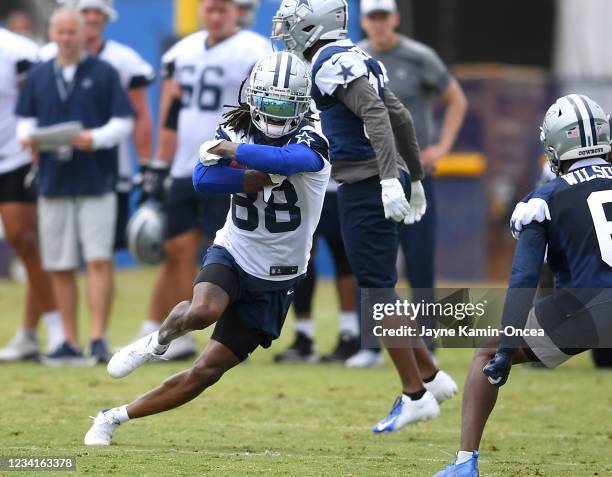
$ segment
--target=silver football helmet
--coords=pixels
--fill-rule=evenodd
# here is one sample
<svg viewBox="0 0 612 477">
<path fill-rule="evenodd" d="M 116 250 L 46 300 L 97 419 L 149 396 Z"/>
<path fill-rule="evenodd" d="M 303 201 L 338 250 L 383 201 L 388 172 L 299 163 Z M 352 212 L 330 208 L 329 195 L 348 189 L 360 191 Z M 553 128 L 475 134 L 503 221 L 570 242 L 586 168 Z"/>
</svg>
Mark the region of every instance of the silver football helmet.
<svg viewBox="0 0 612 477">
<path fill-rule="evenodd" d="M 162 210 L 160 205 L 152 202 L 145 202 L 134 214 L 128 224 L 126 232 L 127 236 L 128 249 L 136 261 L 143 264 L 155 265 L 161 263 L 164 258 L 164 241 L 166 226 L 166 218 Z"/>
<path fill-rule="evenodd" d="M 249 80 L 249 85 L 247 89 L 247 102 L 249 106 L 252 120 L 255 126 L 268 137 L 279 138 L 292 132 L 298 128 L 310 106 L 311 100 L 310 94 L 311 84 L 311 77 L 306 64 L 290 52 L 275 52 L 259 60 L 253 68 Z"/>
<path fill-rule="evenodd" d="M 607 116 L 601 107 L 586 95 L 570 94 L 560 98 L 547 110 L 541 130 L 540 139 L 544 147 L 551 169 L 555 174 L 559 174 L 561 161 L 580 159 L 597 156 L 606 156 L 611 152 L 610 133 L 610 127 Z"/>
<path fill-rule="evenodd" d="M 319 40 L 339 40 L 347 38 L 348 6 L 346 0 L 284 0 L 273 19 L 273 23 L 271 39 L 275 41 L 283 41 L 287 50 L 303 58 L 303 52 Z"/>
</svg>

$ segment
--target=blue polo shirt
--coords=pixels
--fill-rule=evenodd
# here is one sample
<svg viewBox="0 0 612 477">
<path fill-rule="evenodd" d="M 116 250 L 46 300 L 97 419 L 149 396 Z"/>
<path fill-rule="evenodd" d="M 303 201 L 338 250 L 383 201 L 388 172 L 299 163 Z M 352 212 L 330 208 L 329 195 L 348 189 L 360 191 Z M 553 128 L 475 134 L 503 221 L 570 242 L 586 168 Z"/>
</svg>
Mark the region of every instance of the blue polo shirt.
<svg viewBox="0 0 612 477">
<path fill-rule="evenodd" d="M 70 121 L 80 121 L 85 129 L 93 129 L 103 126 L 113 117 L 127 117 L 135 115 L 128 98 L 120 83 L 118 73 L 111 65 L 93 56 L 85 56 L 78 65 L 72 82 L 66 83 L 63 78 L 60 67 L 52 60 L 39 64 L 31 70 L 19 98 L 16 111 L 17 116 L 37 118 L 39 127 L 49 126 Z M 91 196 L 100 195 L 115 190 L 118 173 L 118 148 L 114 147 L 94 151 L 72 150 L 72 160 L 60 160 L 57 152 L 45 152 L 40 154 L 38 178 L 38 190 L 40 195 L 46 197 L 79 196 Z"/>
</svg>

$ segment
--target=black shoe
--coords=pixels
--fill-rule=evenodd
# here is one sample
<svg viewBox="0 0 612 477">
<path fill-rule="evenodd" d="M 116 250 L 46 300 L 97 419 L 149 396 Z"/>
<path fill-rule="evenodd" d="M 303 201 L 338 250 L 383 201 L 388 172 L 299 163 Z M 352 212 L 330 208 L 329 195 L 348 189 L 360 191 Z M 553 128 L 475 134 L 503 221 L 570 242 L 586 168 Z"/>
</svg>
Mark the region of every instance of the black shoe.
<svg viewBox="0 0 612 477">
<path fill-rule="evenodd" d="M 90 355 L 93 361 L 94 359 L 96 364 L 106 364 L 110 361 L 111 356 L 108 350 L 105 340 L 101 339 L 97 339 L 90 342 Z"/>
<path fill-rule="evenodd" d="M 302 333 L 297 332 L 294 343 L 286 350 L 275 355 L 274 360 L 277 363 L 312 363 L 317 362 L 319 357 L 315 350 L 314 341 Z"/>
<path fill-rule="evenodd" d="M 65 365 L 86 366 L 94 364 L 91 359 L 85 358 L 79 349 L 73 346 L 67 341 L 65 341 L 54 351 L 42 357 L 41 362 L 46 365 L 51 366 L 61 366 Z"/>
<path fill-rule="evenodd" d="M 360 343 L 358 338 L 350 335 L 347 333 L 342 333 L 339 337 L 338 343 L 335 349 L 330 353 L 321 357 L 321 362 L 331 363 L 334 362 L 344 362 L 357 353 L 360 349 Z"/>
</svg>

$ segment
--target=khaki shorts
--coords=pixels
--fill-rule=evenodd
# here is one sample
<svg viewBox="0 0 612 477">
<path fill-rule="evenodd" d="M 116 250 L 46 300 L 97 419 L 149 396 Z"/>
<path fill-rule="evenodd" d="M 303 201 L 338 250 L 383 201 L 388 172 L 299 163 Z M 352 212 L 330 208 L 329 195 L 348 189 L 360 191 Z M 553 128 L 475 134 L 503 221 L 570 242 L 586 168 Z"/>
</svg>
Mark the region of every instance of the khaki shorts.
<svg viewBox="0 0 612 477">
<path fill-rule="evenodd" d="M 49 198 L 41 197 L 38 200 L 39 231 L 43 268 L 48 271 L 58 271 L 73 270 L 79 267 L 80 252 L 86 262 L 112 259 L 117 211 L 117 198 L 114 192 L 99 196 L 90 196 Z"/>
</svg>

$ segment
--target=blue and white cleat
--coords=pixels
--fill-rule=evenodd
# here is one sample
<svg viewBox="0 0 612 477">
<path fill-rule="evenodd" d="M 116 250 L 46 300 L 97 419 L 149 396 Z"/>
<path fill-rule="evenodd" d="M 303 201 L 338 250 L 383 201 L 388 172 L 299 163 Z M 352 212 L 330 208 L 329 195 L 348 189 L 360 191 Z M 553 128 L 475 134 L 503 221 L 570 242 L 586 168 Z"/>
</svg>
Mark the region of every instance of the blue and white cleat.
<svg viewBox="0 0 612 477">
<path fill-rule="evenodd" d="M 435 397 L 430 391 L 426 391 L 421 399 L 414 401 L 404 394 L 397 398 L 393 406 L 389 415 L 372 428 L 373 433 L 395 432 L 406 426 L 417 422 L 435 419 L 439 415 L 440 411 L 439 405 Z"/>
<path fill-rule="evenodd" d="M 84 438 L 84 444 L 88 446 L 106 446 L 111 445 L 113 432 L 121 423 L 105 410 L 101 410 L 96 417 L 91 417 L 94 421 L 91 427 L 86 434 Z"/>
<path fill-rule="evenodd" d="M 453 463 L 448 465 L 445 469 L 435 474 L 434 477 L 479 477 L 478 459 L 479 455 L 479 451 L 473 451 L 472 456 L 470 459 L 460 464 Z"/>
</svg>

